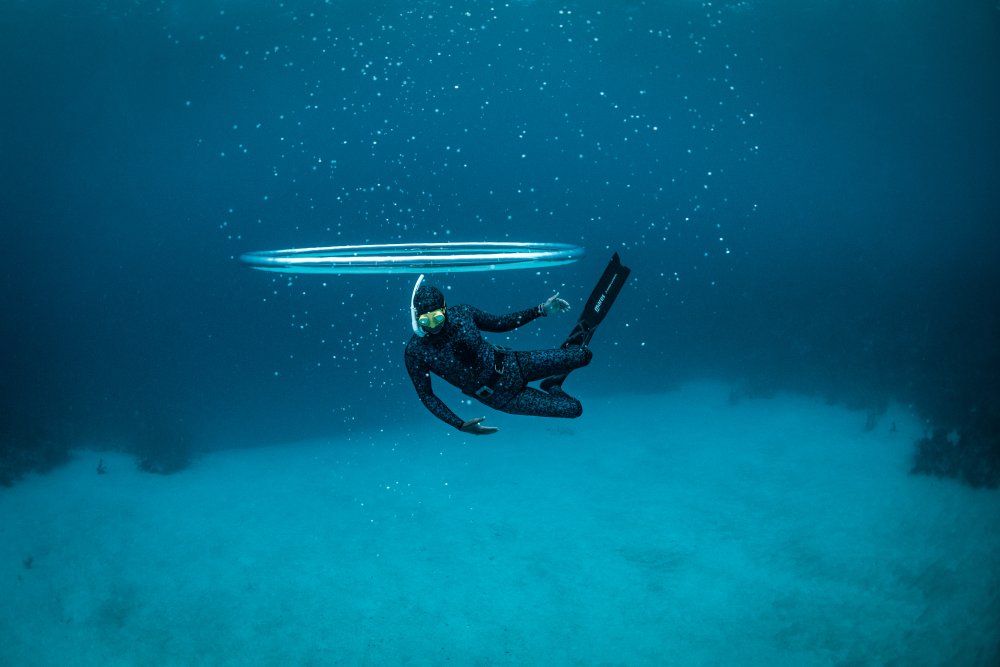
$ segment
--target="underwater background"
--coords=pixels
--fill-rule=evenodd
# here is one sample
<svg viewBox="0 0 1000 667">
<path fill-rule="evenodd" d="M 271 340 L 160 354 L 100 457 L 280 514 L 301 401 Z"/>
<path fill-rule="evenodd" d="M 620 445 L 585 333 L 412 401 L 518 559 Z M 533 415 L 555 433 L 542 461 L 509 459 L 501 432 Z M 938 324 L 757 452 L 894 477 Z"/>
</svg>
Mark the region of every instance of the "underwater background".
<svg viewBox="0 0 1000 667">
<path fill-rule="evenodd" d="M 978 493 L 942 512 L 987 517 L 969 529 L 989 534 L 1000 476 L 1000 10 L 995 0 L 624 1 L 127 1 L 3 0 L 0 7 L 0 226 L 7 254 L 0 283 L 4 379 L 0 481 L 32 494 L 30 471 L 86 470 L 118 456 L 181 449 L 178 479 L 199 469 L 198 456 L 237 449 L 254 458 L 288 443 L 321 441 L 334 468 L 342 446 L 406 451 L 432 469 L 437 443 L 487 448 L 503 467 L 502 451 L 562 443 L 570 489 L 588 484 L 588 462 L 616 447 L 639 442 L 649 470 L 667 473 L 647 439 L 654 428 L 671 452 L 671 428 L 700 410 L 676 410 L 654 399 L 694 385 L 684 400 L 737 409 L 780 396 L 806 397 L 859 413 L 858 431 L 890 436 L 902 479 L 913 469 L 942 476 L 936 494 Z M 247 270 L 236 258 L 248 250 L 352 244 L 432 241 L 528 241 L 578 243 L 588 252 L 577 264 L 541 270 L 433 275 L 450 299 L 498 313 L 534 306 L 556 291 L 579 310 L 611 252 L 619 252 L 633 275 L 594 341 L 594 363 L 571 380 L 585 417 L 556 423 L 495 413 L 447 395 L 453 410 L 503 429 L 488 440 L 467 438 L 435 420 L 418 401 L 403 364 L 414 275 L 278 275 Z M 976 648 L 930 664 L 992 664 L 1000 652 L 998 575 L 991 541 L 965 585 L 985 587 L 974 635 L 923 641 Z M 613 643 L 546 656 L 551 663 L 657 664 L 657 645 L 618 654 Z M 28 531 L 5 536 L 11 561 L 8 594 L 44 563 Z M 500 341 L 520 349 L 556 346 L 572 325 L 569 318 L 529 327 Z M 546 636 L 533 636 L 514 654 L 481 654 L 467 664 L 538 664 Z M 889 664 L 899 645 L 887 640 L 874 663 L 864 660 L 871 643 L 823 655 L 818 664 Z M 394 653 L 345 654 L 344 663 L 437 662 L 427 653 Z M 725 448 L 692 469 L 714 480 L 742 450 Z M 782 420 L 742 420 L 748 440 L 781 434 Z M 198 653 L 166 646 L 164 662 L 136 656 L 121 664 L 184 664 Z M 828 416 L 796 423 L 795 438 L 830 435 Z M 719 664 L 733 656 L 689 652 L 672 664 Z M 438 527 L 467 549 L 477 538 L 451 524 Z M 602 469 L 611 499 L 630 474 Z M 56 498 L 67 479 L 59 476 L 34 497 Z M 128 626 L 127 613 L 112 610 L 100 627 Z M 111 494 L 123 504 L 148 475 Z M 671 587 L 659 579 L 642 593 L 661 599 Z M 492 535 L 531 537 L 534 531 L 506 526 Z M 267 454 L 260 470 L 280 469 L 281 454 Z M 629 559 L 643 564 L 663 556 L 633 550 Z M 101 652 L 85 654 L 80 665 L 108 660 Z M 775 665 L 774 654 L 763 648 L 750 654 Z M 794 398 L 788 414 L 813 415 Z M 192 507 L 214 504 L 199 494 Z"/>
<path fill-rule="evenodd" d="M 601 391 L 666 387 L 702 375 L 821 392 L 868 404 L 892 396 L 916 403 L 932 424 L 957 428 L 972 410 L 995 404 L 1000 332 L 997 286 L 1000 14 L 993 2 L 537 2 L 373 2 L 5 2 L 3 12 L 3 233 L 11 253 L 3 269 L 7 378 L 16 378 L 8 406 L 26 419 L 87 429 L 117 428 L 145 413 L 183 422 L 193 434 L 240 428 L 260 436 L 368 431 L 376 424 L 425 420 L 401 364 L 411 276 L 276 277 L 246 272 L 234 258 L 246 250 L 325 245 L 450 240 L 519 240 L 579 243 L 589 250 L 585 262 L 544 273 L 465 274 L 446 279 L 457 295 L 493 311 L 530 306 L 555 290 L 582 303 L 611 250 L 618 250 L 635 275 L 615 314 L 613 353 L 602 354 L 590 377 Z"/>
</svg>

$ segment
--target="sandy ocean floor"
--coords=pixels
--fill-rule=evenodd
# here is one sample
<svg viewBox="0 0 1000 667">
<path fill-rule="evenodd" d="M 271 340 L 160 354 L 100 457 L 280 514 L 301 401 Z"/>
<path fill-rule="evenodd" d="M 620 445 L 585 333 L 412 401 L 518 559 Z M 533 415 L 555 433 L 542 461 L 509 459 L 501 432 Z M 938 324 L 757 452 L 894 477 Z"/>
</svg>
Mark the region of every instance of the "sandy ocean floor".
<svg viewBox="0 0 1000 667">
<path fill-rule="evenodd" d="M 139 473 L 130 456 L 79 450 L 70 465 L 0 493 L 0 665 L 666 665 L 996 665 L 1000 654 L 1000 492 L 969 489 L 953 482 L 908 475 L 912 445 L 923 426 L 902 407 L 895 407 L 867 432 L 866 415 L 795 395 L 730 404 L 728 387 L 707 382 L 662 395 L 618 396 L 590 401 L 581 420 L 558 422 L 490 415 L 503 432 L 475 439 L 443 429 L 437 442 L 427 442 L 437 423 L 420 424 L 421 438 L 382 432 L 363 442 L 330 440 L 218 451 L 201 457 L 188 471 L 165 477 Z M 98 476 L 94 467 L 102 456 L 109 473 Z"/>
</svg>

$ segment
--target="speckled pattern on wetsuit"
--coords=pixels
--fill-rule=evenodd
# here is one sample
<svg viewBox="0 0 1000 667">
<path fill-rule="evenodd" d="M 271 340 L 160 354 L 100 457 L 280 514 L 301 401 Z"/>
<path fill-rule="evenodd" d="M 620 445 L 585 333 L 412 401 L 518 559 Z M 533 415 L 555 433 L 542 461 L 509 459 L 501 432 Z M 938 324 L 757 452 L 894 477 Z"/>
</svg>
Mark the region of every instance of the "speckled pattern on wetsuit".
<svg viewBox="0 0 1000 667">
<path fill-rule="evenodd" d="M 508 332 L 538 318 L 541 314 L 537 307 L 502 316 L 494 315 L 464 304 L 447 308 L 447 320 L 441 333 L 410 337 L 405 350 L 406 367 L 421 401 L 438 418 L 457 429 L 465 422 L 446 406 L 433 392 L 430 374 L 435 374 L 486 405 L 498 410 L 514 414 L 570 418 L 580 416 L 582 409 L 580 403 L 557 387 L 548 392 L 526 386 L 528 382 L 566 373 L 590 362 L 593 353 L 587 348 L 576 347 L 509 353 L 493 395 L 484 399 L 473 396 L 474 392 L 488 382 L 493 373 L 495 348 L 483 338 L 481 332 Z"/>
</svg>

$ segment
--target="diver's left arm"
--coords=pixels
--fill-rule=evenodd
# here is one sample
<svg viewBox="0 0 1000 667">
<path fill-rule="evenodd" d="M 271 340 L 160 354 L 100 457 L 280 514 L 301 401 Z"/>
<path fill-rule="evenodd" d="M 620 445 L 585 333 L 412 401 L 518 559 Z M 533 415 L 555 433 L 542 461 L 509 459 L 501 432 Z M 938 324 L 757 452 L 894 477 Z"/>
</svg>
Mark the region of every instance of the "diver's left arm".
<svg viewBox="0 0 1000 667">
<path fill-rule="evenodd" d="M 570 307 L 568 302 L 558 297 L 558 292 L 544 302 L 532 308 L 501 316 L 494 315 L 475 308 L 471 309 L 475 323 L 480 330 L 490 332 L 508 332 L 538 318 L 553 312 L 566 312 Z"/>
</svg>

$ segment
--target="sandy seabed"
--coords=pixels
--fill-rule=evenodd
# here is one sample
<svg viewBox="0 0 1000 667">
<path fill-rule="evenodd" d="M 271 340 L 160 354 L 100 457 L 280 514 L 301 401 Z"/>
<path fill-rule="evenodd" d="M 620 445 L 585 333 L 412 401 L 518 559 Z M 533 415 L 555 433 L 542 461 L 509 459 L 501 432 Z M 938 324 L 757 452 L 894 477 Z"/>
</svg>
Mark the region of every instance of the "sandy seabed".
<svg viewBox="0 0 1000 667">
<path fill-rule="evenodd" d="M 688 665 L 997 665 L 1000 652 L 1000 493 L 908 474 L 914 442 L 924 427 L 905 408 L 895 406 L 867 431 L 866 415 L 797 395 L 731 403 L 729 388 L 705 382 L 662 395 L 618 395 L 590 401 L 579 421 L 548 421 L 491 414 L 503 431 L 487 438 L 466 437 L 428 420 L 415 436 L 379 432 L 364 441 L 328 440 L 212 452 L 181 473 L 164 477 L 140 473 L 129 456 L 80 450 L 70 465 L 0 493 L 0 665 Z M 109 472 L 94 473 L 100 457 Z"/>
</svg>

